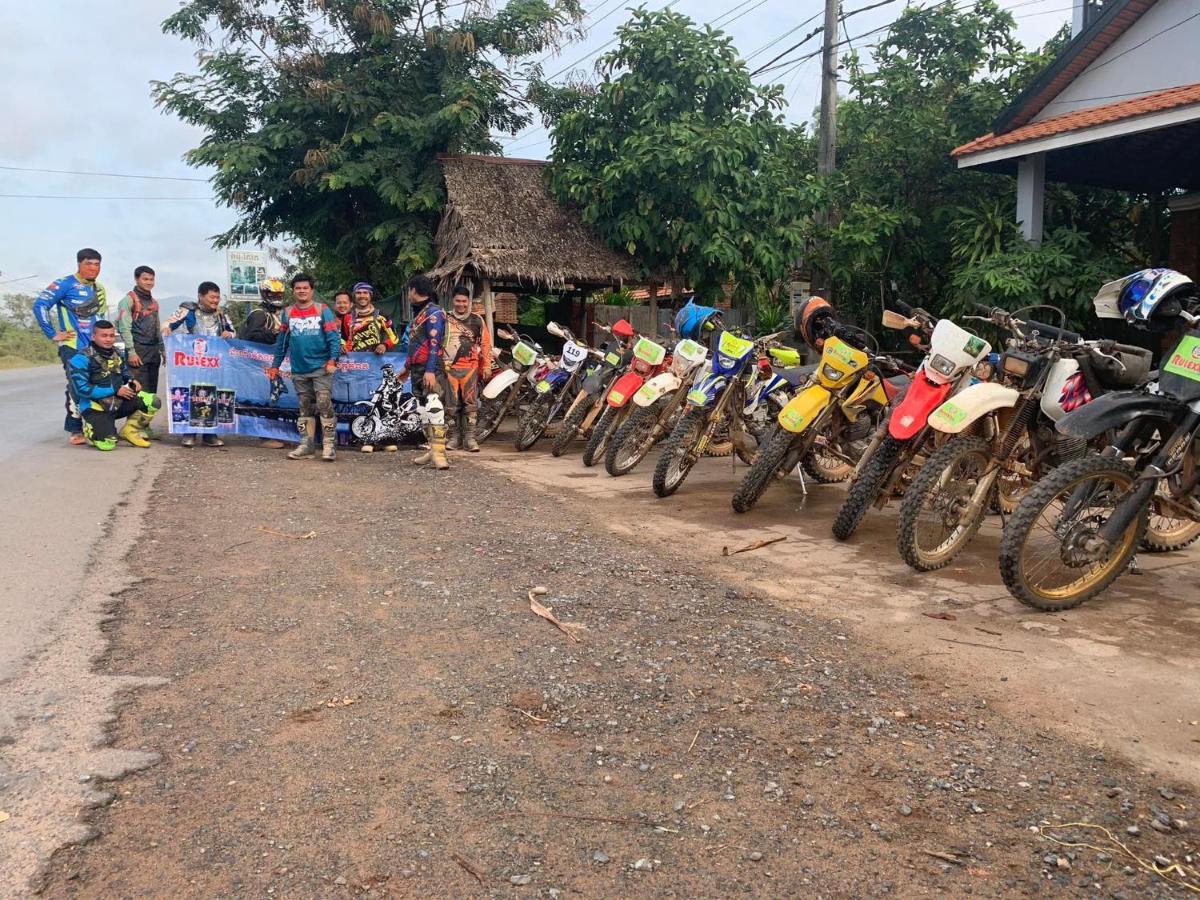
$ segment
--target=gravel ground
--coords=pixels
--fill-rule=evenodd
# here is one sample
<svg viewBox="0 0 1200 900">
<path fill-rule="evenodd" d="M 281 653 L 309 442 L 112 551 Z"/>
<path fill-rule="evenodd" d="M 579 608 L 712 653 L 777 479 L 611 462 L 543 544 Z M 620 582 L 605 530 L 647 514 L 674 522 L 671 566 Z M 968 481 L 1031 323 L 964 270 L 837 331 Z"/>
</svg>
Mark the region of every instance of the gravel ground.
<svg viewBox="0 0 1200 900">
<path fill-rule="evenodd" d="M 139 583 L 125 594 L 100 669 L 107 674 L 170 677 L 169 685 L 132 696 L 111 731 L 115 746 L 163 754 L 159 765 L 114 783 L 115 802 L 87 814 L 97 838 L 59 852 L 39 885 L 47 896 L 564 896 L 611 897 L 1032 895 L 1128 897 L 1191 896 L 1200 880 L 1192 790 L 1002 717 L 968 691 L 949 689 L 858 641 L 837 622 L 787 610 L 721 582 L 691 564 L 686 546 L 672 559 L 652 559 L 644 546 L 612 536 L 579 504 L 505 479 L 456 455 L 451 473 L 419 473 L 400 456 L 344 454 L 336 466 L 292 462 L 237 444 L 219 452 L 179 453 L 167 467 L 147 515 L 147 544 L 128 561 Z M 528 590 L 545 586 L 540 597 L 578 640 L 531 612 Z M 1081 822 L 1106 827 L 1130 854 L 1095 830 L 1052 824 Z M 1156 860 L 1181 867 L 1165 877 L 1150 872 Z M 1066 848 L 1050 838 L 1094 846 Z"/>
</svg>

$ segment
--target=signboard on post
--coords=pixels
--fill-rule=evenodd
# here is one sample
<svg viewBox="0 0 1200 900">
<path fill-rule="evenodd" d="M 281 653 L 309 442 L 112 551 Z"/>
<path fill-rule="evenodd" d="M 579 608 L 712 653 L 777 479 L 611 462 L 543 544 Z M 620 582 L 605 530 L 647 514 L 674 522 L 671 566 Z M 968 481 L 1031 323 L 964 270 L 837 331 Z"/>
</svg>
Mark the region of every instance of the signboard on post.
<svg viewBox="0 0 1200 900">
<path fill-rule="evenodd" d="M 231 250 L 227 250 L 228 294 L 229 299 L 235 301 L 259 301 L 259 285 L 267 276 L 267 253 L 261 250 Z"/>
</svg>

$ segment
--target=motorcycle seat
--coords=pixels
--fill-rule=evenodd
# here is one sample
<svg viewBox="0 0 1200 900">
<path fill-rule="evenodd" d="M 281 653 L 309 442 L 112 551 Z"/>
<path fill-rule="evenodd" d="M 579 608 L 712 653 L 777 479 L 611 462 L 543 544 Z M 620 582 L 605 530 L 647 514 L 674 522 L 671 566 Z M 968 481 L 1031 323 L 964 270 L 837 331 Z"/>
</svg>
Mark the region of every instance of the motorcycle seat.
<svg viewBox="0 0 1200 900">
<path fill-rule="evenodd" d="M 816 370 L 816 364 L 791 367 L 780 367 L 772 366 L 772 371 L 777 375 L 783 378 L 793 387 L 798 387 L 807 381 Z"/>
</svg>

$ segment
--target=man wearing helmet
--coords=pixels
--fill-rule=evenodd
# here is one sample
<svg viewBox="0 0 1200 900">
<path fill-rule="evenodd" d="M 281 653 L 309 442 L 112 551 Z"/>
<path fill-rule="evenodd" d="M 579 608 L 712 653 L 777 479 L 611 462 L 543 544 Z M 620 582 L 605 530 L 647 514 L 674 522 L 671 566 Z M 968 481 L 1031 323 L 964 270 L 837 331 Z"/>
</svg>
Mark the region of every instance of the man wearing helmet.
<svg viewBox="0 0 1200 900">
<path fill-rule="evenodd" d="M 489 378 L 492 370 L 491 338 L 483 317 L 471 311 L 470 290 L 459 284 L 454 289 L 445 342 L 445 370 L 449 390 L 447 395 L 445 413 L 451 433 L 447 449 L 478 452 L 480 448 L 476 438 L 479 384 Z"/>
<path fill-rule="evenodd" d="M 353 306 L 346 323 L 347 336 L 346 349 L 350 352 L 372 352 L 381 354 L 395 349 L 398 342 L 390 320 L 373 306 L 374 287 L 365 282 L 358 282 L 353 289 Z"/>
<path fill-rule="evenodd" d="M 250 312 L 238 331 L 238 339 L 274 347 L 281 324 L 280 314 L 285 304 L 285 286 L 280 278 L 269 278 L 260 283 L 260 306 Z M 261 438 L 259 444 L 265 448 L 280 449 L 285 446 L 284 442 L 271 438 Z"/>
</svg>

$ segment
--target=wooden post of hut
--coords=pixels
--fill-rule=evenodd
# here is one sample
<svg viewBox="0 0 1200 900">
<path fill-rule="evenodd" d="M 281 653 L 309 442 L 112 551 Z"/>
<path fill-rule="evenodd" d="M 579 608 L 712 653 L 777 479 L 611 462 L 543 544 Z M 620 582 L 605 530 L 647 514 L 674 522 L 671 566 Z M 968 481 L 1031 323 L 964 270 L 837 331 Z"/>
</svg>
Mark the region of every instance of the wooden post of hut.
<svg viewBox="0 0 1200 900">
<path fill-rule="evenodd" d="M 658 310 L 658 299 L 659 283 L 651 281 L 649 285 L 648 307 L 650 320 L 649 329 L 649 336 L 653 338 L 657 336 Z"/>
</svg>

